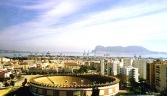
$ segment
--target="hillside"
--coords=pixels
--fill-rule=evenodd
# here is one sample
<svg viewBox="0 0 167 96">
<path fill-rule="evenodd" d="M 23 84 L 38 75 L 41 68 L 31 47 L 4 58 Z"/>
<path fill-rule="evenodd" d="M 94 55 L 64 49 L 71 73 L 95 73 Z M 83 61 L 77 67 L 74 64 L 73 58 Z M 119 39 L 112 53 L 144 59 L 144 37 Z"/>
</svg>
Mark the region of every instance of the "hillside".
<svg viewBox="0 0 167 96">
<path fill-rule="evenodd" d="M 91 51 L 94 52 L 98 52 L 96 53 L 101 52 L 99 53 L 106 52 L 113 52 L 118 53 L 116 52 L 129 53 L 149 53 L 153 51 L 150 51 L 147 49 L 143 47 L 139 46 L 129 46 L 125 47 L 119 46 L 110 46 L 106 47 L 99 45 L 100 46 L 96 46 L 94 50 Z"/>
</svg>

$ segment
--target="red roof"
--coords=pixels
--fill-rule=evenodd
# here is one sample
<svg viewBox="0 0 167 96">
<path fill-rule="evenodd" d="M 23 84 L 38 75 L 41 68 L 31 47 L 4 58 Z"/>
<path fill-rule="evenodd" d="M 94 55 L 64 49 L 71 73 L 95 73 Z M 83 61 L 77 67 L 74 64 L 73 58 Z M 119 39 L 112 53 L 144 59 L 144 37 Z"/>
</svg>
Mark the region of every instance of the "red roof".
<svg viewBox="0 0 167 96">
<path fill-rule="evenodd" d="M 27 65 L 29 63 L 25 62 L 21 62 L 20 65 Z"/>
<path fill-rule="evenodd" d="M 65 62 L 64 64 L 68 66 L 80 66 L 75 62 Z"/>
<path fill-rule="evenodd" d="M 4 78 L 5 73 L 7 73 L 7 71 L 1 71 L 0 74 L 0 78 Z"/>
</svg>

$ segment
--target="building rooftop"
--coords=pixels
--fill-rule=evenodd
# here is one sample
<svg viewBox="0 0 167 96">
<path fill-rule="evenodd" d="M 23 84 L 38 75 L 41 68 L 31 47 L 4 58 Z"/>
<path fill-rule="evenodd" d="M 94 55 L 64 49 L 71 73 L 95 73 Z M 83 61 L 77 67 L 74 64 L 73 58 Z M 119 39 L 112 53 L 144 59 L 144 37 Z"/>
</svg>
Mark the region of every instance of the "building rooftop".
<svg viewBox="0 0 167 96">
<path fill-rule="evenodd" d="M 65 62 L 63 63 L 67 66 L 80 66 L 75 62 Z"/>
<path fill-rule="evenodd" d="M 90 87 L 92 88 L 93 86 L 100 87 L 111 85 L 113 85 L 117 83 L 119 83 L 119 79 L 118 79 L 114 77 L 105 76 L 96 74 L 92 75 L 90 74 L 84 75 L 78 74 L 74 74 L 76 75 L 61 75 L 45 76 L 41 76 L 35 77 L 30 79 L 30 83 L 39 85 L 43 86 L 52 87 L 62 87 L 60 88 L 69 87 Z"/>
</svg>

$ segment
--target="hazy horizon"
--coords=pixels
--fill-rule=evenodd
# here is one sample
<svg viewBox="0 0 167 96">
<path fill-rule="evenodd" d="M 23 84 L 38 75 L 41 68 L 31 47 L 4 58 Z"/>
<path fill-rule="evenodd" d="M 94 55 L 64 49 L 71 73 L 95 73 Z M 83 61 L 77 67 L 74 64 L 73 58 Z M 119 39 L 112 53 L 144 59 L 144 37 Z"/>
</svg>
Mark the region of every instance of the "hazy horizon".
<svg viewBox="0 0 167 96">
<path fill-rule="evenodd" d="M 71 53 L 69 52 L 74 53 L 85 53 L 83 52 L 88 53 L 90 53 L 96 48 L 89 50 L 75 51 L 56 51 L 58 50 L 54 51 L 47 50 L 45 51 L 31 50 L 12 50 L 4 49 L 0 49 L 0 51 L 12 51 L 19 52 L 20 51 L 25 52 L 29 52 L 32 53 L 30 52 L 37 53 L 35 52 L 45 53 L 49 52 L 62 53 Z M 130 47 L 128 46 L 103 46 L 104 47 Z M 150 51 L 151 51 L 153 50 L 150 50 L 142 46 L 137 46 L 140 47 L 142 47 Z M 162 52 L 163 54 L 163 51 L 153 51 L 154 52 L 160 52 L 161 53 Z M 132 46 L 136 46 L 138 45 L 129 45 Z M 98 46 L 102 46 L 102 45 L 96 45 Z M 107 53 L 111 53 L 113 52 L 109 52 Z M 104 53 L 103 51 L 102 53 Z M 166 51 L 165 53 L 167 53 Z M 96 46 L 95 45 L 95 47 L 96 47 Z M 94 52 L 93 51 L 93 53 L 94 53 Z M 124 53 L 124 52 L 123 51 L 123 53 Z M 139 53 L 140 53 L 140 52 L 139 51 Z"/>
<path fill-rule="evenodd" d="M 76 0 L 27 0 L 8 0 L 0 2 L 0 50 L 9 50 L 32 51 L 39 51 L 62 52 L 82 52 L 86 50 L 92 51 L 97 45 L 108 46 L 141 46 L 151 51 L 167 52 L 167 17 L 167 1 L 163 0 L 159 1 L 160 0 L 84 0 L 80 1 Z"/>
</svg>

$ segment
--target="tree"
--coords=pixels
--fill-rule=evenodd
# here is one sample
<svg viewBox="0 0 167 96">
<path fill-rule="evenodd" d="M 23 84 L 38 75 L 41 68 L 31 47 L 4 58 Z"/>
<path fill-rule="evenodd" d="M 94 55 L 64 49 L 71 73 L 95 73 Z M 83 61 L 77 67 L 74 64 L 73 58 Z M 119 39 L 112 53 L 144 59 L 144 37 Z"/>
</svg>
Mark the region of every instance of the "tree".
<svg viewBox="0 0 167 96">
<path fill-rule="evenodd" d="M 88 67 L 87 66 L 83 66 L 83 64 L 78 71 L 80 73 L 87 73 L 88 71 Z"/>
<path fill-rule="evenodd" d="M 25 77 L 24 82 L 27 83 L 27 79 Z"/>
<path fill-rule="evenodd" d="M 99 96 L 99 94 L 100 88 L 99 90 L 97 86 L 97 89 L 95 86 L 92 91 L 92 95 L 90 96 Z"/>
<path fill-rule="evenodd" d="M 14 80 L 13 82 L 12 80 L 10 83 L 11 86 L 14 86 L 15 84 Z"/>
<path fill-rule="evenodd" d="M 10 74 L 10 78 L 13 79 L 14 79 L 15 76 L 12 74 Z"/>
<path fill-rule="evenodd" d="M 164 90 L 160 92 L 160 96 L 167 96 L 167 88 L 164 88 Z"/>
<path fill-rule="evenodd" d="M 9 84 L 6 80 L 4 86 L 5 84 L 5 87 L 9 86 Z"/>
<path fill-rule="evenodd" d="M 27 79 L 25 78 L 23 83 L 22 81 L 22 86 L 25 86 L 26 82 L 27 84 Z"/>
<path fill-rule="evenodd" d="M 161 60 L 159 59 L 155 60 L 158 62 Z"/>
</svg>

